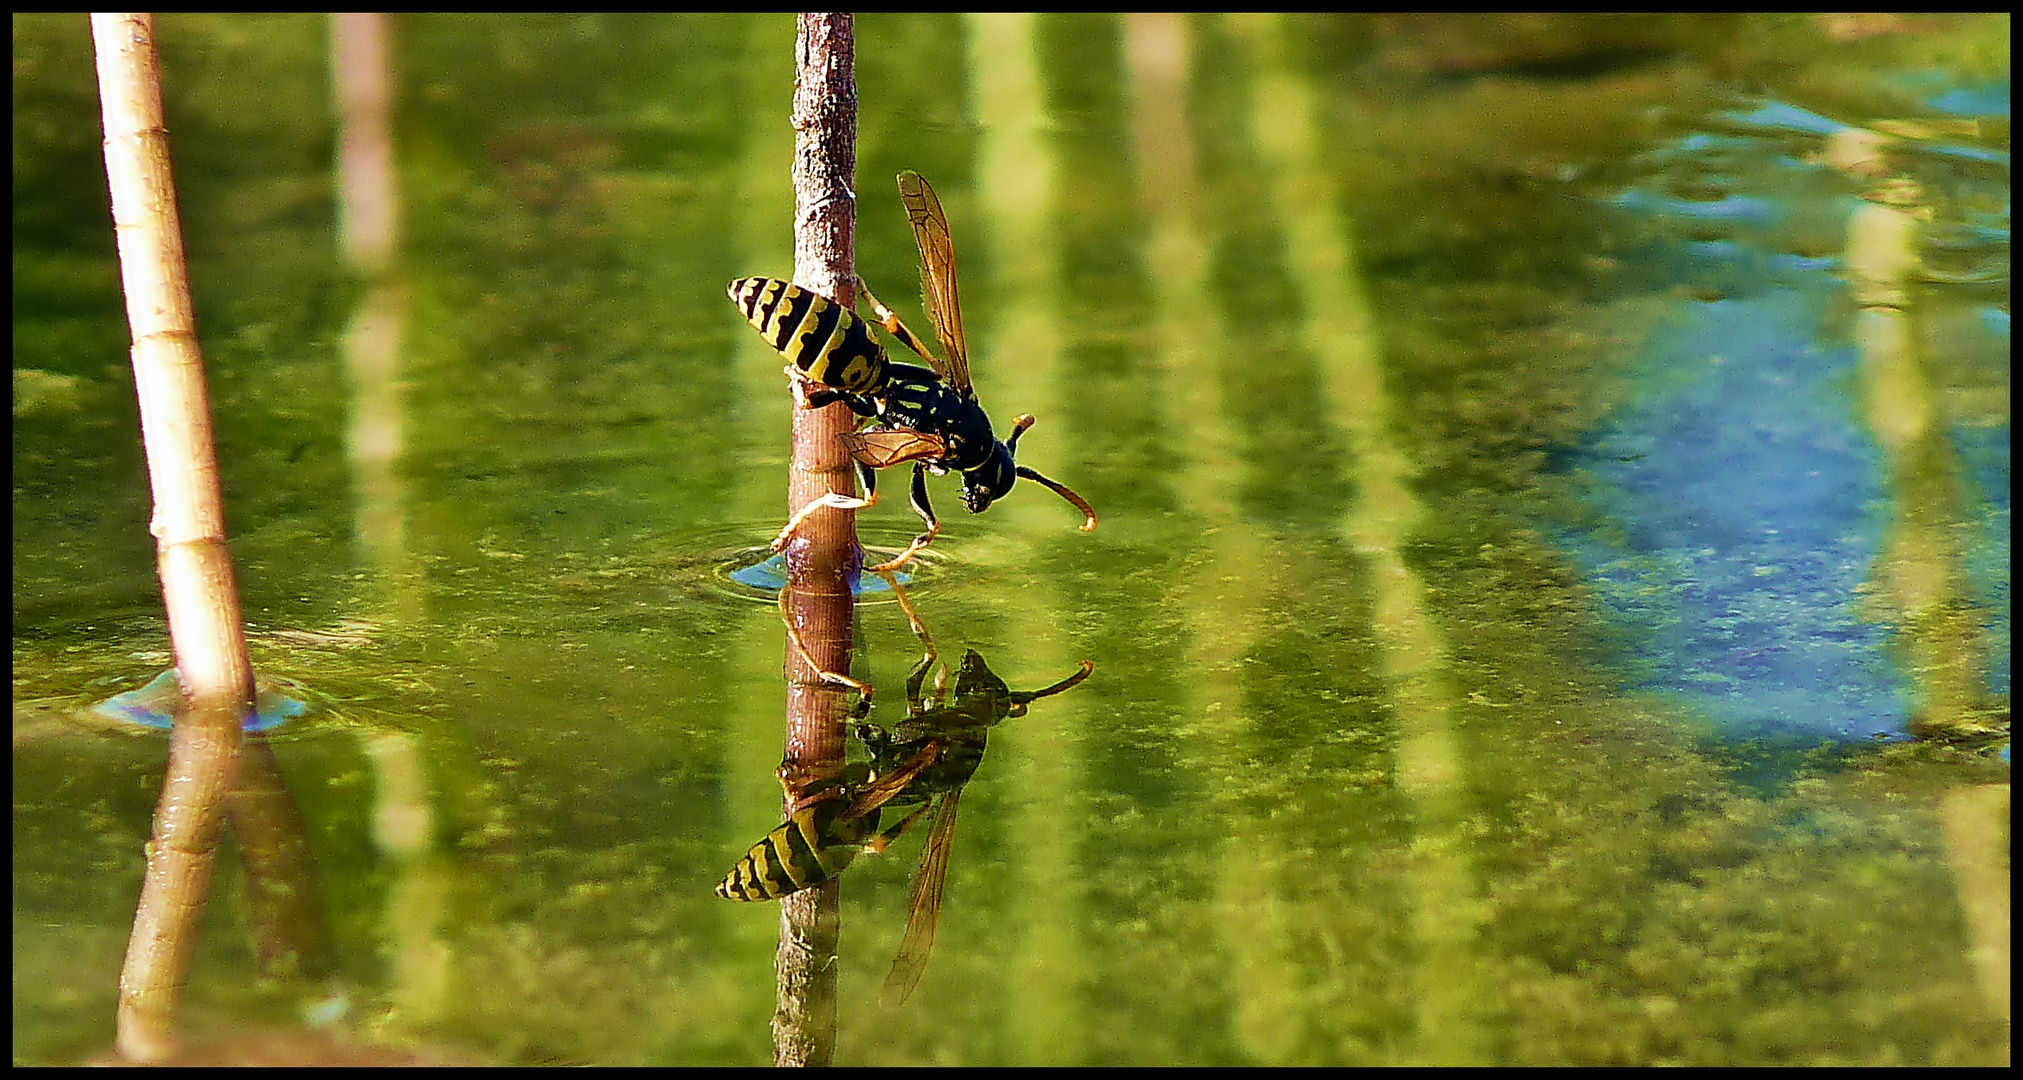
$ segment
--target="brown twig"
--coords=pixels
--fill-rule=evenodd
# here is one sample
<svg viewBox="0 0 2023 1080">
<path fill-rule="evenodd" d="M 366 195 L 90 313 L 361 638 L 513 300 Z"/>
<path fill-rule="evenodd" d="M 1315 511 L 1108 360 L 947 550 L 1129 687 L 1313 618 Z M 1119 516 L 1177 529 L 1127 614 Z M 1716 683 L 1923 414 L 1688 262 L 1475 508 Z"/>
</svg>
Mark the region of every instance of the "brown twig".
<svg viewBox="0 0 2023 1080">
<path fill-rule="evenodd" d="M 848 306 L 855 300 L 853 187 L 856 107 L 853 18 L 846 13 L 801 14 L 796 42 L 797 80 L 793 111 L 796 145 L 793 173 L 796 201 L 795 283 Z M 811 778 L 835 773 L 843 760 L 845 697 L 819 671 L 848 672 L 853 628 L 851 580 L 862 565 L 852 511 L 831 509 L 812 515 L 784 552 L 790 585 L 782 607 L 806 644 L 807 655 L 790 643 L 786 659 L 788 689 L 785 756 L 790 775 Z M 773 1025 L 777 1065 L 826 1065 L 835 1040 L 839 893 L 834 880 L 783 899 L 781 937 L 776 959 L 778 997 Z M 853 464 L 837 437 L 854 428 L 854 415 L 842 404 L 817 409 L 795 409 L 789 495 L 790 511 L 830 493 L 854 494 Z"/>
<path fill-rule="evenodd" d="M 243 718 L 253 702 L 254 688 L 226 535 L 202 363 L 197 343 L 163 119 L 152 19 L 144 13 L 91 15 L 105 128 L 105 154 L 154 508 L 152 526 L 176 664 L 191 705 L 177 722 L 136 917 L 121 978 L 116 1045 L 129 1059 L 158 1060 L 172 1052 L 175 994 L 187 977 L 229 791 L 237 774 Z"/>
</svg>

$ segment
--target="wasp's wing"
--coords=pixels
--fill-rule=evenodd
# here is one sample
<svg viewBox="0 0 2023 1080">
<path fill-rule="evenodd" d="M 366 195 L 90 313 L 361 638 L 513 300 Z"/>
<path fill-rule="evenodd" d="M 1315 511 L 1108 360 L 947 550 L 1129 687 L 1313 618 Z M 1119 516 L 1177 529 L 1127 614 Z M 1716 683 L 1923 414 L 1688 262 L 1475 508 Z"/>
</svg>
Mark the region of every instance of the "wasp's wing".
<svg viewBox="0 0 2023 1080">
<path fill-rule="evenodd" d="M 855 459 L 875 469 L 882 469 L 907 461 L 919 459 L 936 459 L 946 456 L 946 443 L 939 436 L 910 429 L 875 429 L 841 434 L 838 438 Z"/>
<path fill-rule="evenodd" d="M 937 759 L 942 747 L 940 742 L 931 742 L 904 763 L 880 777 L 857 795 L 842 815 L 845 821 L 856 820 L 882 807 L 905 791 L 921 773 Z"/>
<path fill-rule="evenodd" d="M 926 843 L 922 859 L 913 876 L 909 904 L 909 917 L 898 953 L 883 988 L 882 997 L 886 1006 L 895 1006 L 905 1001 L 917 986 L 926 968 L 936 935 L 948 862 L 954 834 L 960 787 L 947 792 L 940 798 L 936 820 Z"/>
<path fill-rule="evenodd" d="M 948 222 L 937 197 L 925 178 L 914 171 L 899 173 L 898 185 L 920 253 L 924 300 L 943 353 L 937 370 L 957 390 L 967 392 L 971 386 L 960 310 L 955 257 Z"/>
</svg>

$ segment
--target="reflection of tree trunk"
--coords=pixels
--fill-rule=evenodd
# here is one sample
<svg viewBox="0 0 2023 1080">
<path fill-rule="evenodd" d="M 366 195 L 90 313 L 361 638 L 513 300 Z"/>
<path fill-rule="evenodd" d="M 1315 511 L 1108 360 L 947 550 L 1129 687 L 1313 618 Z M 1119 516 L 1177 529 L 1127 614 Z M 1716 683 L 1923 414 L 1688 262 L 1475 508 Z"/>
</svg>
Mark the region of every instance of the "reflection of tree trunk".
<svg viewBox="0 0 2023 1080">
<path fill-rule="evenodd" d="M 827 1065 L 831 1059 L 837 1022 L 837 957 L 840 932 L 839 881 L 835 880 L 781 898 L 781 938 L 776 956 L 777 1002 L 773 1025 L 778 1065 Z M 788 644 L 788 700 L 785 760 L 798 782 L 831 775 L 842 765 L 846 694 L 821 679 Z M 848 578 L 831 563 L 824 575 L 791 559 L 796 582 L 827 582 L 827 588 L 798 584 L 788 586 L 787 612 L 813 658 L 827 670 L 848 672 L 851 657 L 852 597 Z M 835 554 L 834 537 L 826 549 L 820 539 L 810 541 L 808 551 Z M 850 520 L 843 514 L 817 514 L 815 519 Z"/>
<path fill-rule="evenodd" d="M 1245 469 L 1235 411 L 1225 399 L 1214 358 L 1241 348 L 1224 329 L 1223 306 L 1214 293 L 1209 261 L 1217 219 L 1200 211 L 1212 196 L 1194 167 L 1199 153 L 1185 111 L 1196 48 L 1184 14 L 1127 15 L 1124 32 L 1131 84 L 1141 203 L 1150 209 L 1152 264 L 1159 267 L 1163 365 L 1171 381 L 1167 415 L 1176 442 L 1188 448 L 1189 465 L 1176 473 L 1174 490 L 1202 526 L 1197 569 L 1178 578 L 1173 609 L 1195 613 L 1186 660 L 1187 709 L 1219 756 L 1243 759 L 1254 756 L 1262 722 L 1246 697 L 1241 678 L 1266 617 L 1268 598 L 1279 592 L 1288 553 L 1241 518 L 1239 499 Z M 1285 843 L 1262 816 L 1231 805 L 1216 826 L 1222 836 L 1217 908 L 1224 913 L 1221 944 L 1231 954 L 1232 1034 L 1247 1055 L 1261 1065 L 1293 1061 L 1301 1033 L 1312 1021 L 1304 1014 L 1297 934 L 1320 914 L 1286 897 Z M 1208 774 L 1220 763 L 1204 762 Z"/>
<path fill-rule="evenodd" d="M 226 809 L 243 860 L 253 937 L 262 972 L 270 978 L 316 978 L 330 973 L 333 959 L 321 890 L 300 811 L 283 781 L 271 746 L 264 737 L 255 736 L 245 739 L 238 781 Z"/>
<path fill-rule="evenodd" d="M 1069 63 L 1046 45 L 1047 16 L 1021 12 L 974 12 L 965 17 L 968 115 L 976 133 L 969 212 L 954 224 L 966 272 L 990 266 L 994 303 L 971 313 L 970 333 L 986 333 L 993 344 L 987 364 L 993 400 L 1009 413 L 1030 412 L 1040 417 L 1039 445 L 1021 460 L 1065 480 L 1045 454 L 1072 472 L 1074 424 L 1062 387 L 1079 385 L 1061 375 L 1065 351 L 1083 338 L 1070 327 L 1089 314 L 1062 287 L 1075 247 L 1064 239 L 1063 207 L 1089 209 L 1077 201 L 1091 182 L 1063 159 L 1062 117 L 1050 106 L 1048 87 L 1074 84 L 1077 77 L 1052 70 Z M 1107 1039 L 1090 1011 L 1075 1004 L 1104 978 L 1091 962 L 1102 921 L 1088 910 L 1092 880 L 1077 868 L 1083 821 L 1074 813 L 1088 779 L 1081 749 L 1092 741 L 1076 720 L 1082 706 L 1063 701 L 1059 707 L 1038 708 L 993 733 L 993 745 L 1009 747 L 987 767 L 1001 797 L 999 835 L 1015 839 L 1016 861 L 1004 865 L 1004 902 L 973 894 L 960 907 L 974 919 L 981 908 L 1003 923 L 992 933 L 1002 957 L 992 986 L 1009 1045 L 1021 1048 L 1016 1064 L 1088 1061 Z M 1004 639 L 1022 643 L 1014 664 L 1024 671 L 1063 670 L 1076 658 L 1060 628 L 1074 622 L 1060 608 L 1075 586 L 1051 578 L 1044 587 L 1021 589 L 1019 602 L 1006 605 Z M 1052 530 L 1057 507 L 1038 507 L 1038 488 L 1029 488 L 992 513 L 1014 516 L 1031 511 Z M 1050 545 L 1063 543 L 1058 533 L 1046 533 Z"/>
<path fill-rule="evenodd" d="M 1853 329 L 1862 360 L 1868 424 L 1888 463 L 1893 519 L 1875 565 L 1877 607 L 1894 626 L 1918 702 L 1910 730 L 1923 738 L 1984 739 L 1998 734 L 1985 703 L 1986 638 L 1979 616 L 1968 600 L 1957 462 L 1945 434 L 1942 408 L 1911 329 L 1923 194 L 1913 181 L 1900 177 L 1879 184 L 1850 219 L 1844 262 L 1857 311 Z M 2008 820 L 2008 785 L 1958 786 L 1945 795 L 1943 817 L 1948 851 L 1970 937 L 1970 960 L 1983 994 L 2006 1022 L 2010 1011 L 2010 905 L 2003 823 Z M 1866 162 L 1873 171 L 1887 171 L 1888 160 Z"/>
<path fill-rule="evenodd" d="M 793 113 L 796 141 L 794 166 L 796 254 L 795 283 L 849 306 L 854 299 L 854 233 L 855 103 L 853 19 L 848 14 L 803 14 L 796 41 L 797 82 Z M 778 1065 L 827 1065 L 835 1041 L 839 894 L 836 881 L 783 898 L 781 939 L 776 959 L 778 998 L 773 1025 Z M 790 585 L 786 610 L 814 661 L 825 670 L 848 673 L 853 625 L 851 581 L 861 564 L 852 512 L 830 510 L 810 516 L 785 552 Z M 799 779 L 832 775 L 843 761 L 845 696 L 819 676 L 789 643 L 786 650 L 787 696 L 785 763 Z M 831 492 L 854 493 L 852 462 L 837 437 L 854 428 L 854 414 L 839 404 L 817 410 L 795 409 L 789 513 Z"/>
<path fill-rule="evenodd" d="M 449 994 L 452 955 L 441 934 L 450 886 L 450 873 L 434 852 L 434 818 L 430 801 L 430 780 L 418 737 L 404 732 L 384 729 L 365 738 L 364 749 L 375 765 L 377 795 L 373 811 L 372 836 L 391 876 L 381 923 L 389 972 L 388 996 L 409 1029 L 439 1020 Z"/>
<path fill-rule="evenodd" d="M 1271 181 L 1269 220 L 1283 223 L 1289 267 L 1307 313 L 1303 336 L 1326 382 L 1326 400 L 1349 451 L 1342 457 L 1358 498 L 1338 524 L 1340 534 L 1366 562 L 1374 592 L 1372 631 L 1397 728 L 1396 786 L 1412 808 L 1415 833 L 1405 882 L 1414 911 L 1411 928 L 1420 950 L 1413 987 L 1418 1025 L 1412 1059 L 1435 1064 L 1480 1064 L 1490 1054 L 1484 1002 L 1490 995 L 1477 940 L 1482 915 L 1468 852 L 1467 786 L 1454 717 L 1455 698 L 1446 635 L 1429 601 L 1427 583 L 1403 555 L 1425 510 L 1413 492 L 1411 447 L 1397 437 L 1377 320 L 1349 242 L 1356 225 L 1339 211 L 1322 158 L 1321 100 L 1314 84 L 1288 61 L 1289 26 L 1281 16 L 1236 15 L 1228 21 L 1254 63 L 1251 114 L 1260 158 Z"/>
<path fill-rule="evenodd" d="M 339 247 L 346 258 L 369 282 L 344 333 L 344 353 L 352 396 L 346 440 L 357 500 L 356 535 L 383 601 L 378 607 L 394 622 L 411 622 L 419 618 L 422 601 L 411 584 L 405 543 L 406 487 L 398 469 L 404 446 L 405 404 L 401 347 L 406 313 L 406 278 L 397 262 L 399 202 L 391 124 L 395 82 L 389 41 L 389 16 L 381 13 L 338 13 L 331 16 L 333 74 L 339 111 L 339 147 L 335 184 L 338 195 Z"/>
</svg>

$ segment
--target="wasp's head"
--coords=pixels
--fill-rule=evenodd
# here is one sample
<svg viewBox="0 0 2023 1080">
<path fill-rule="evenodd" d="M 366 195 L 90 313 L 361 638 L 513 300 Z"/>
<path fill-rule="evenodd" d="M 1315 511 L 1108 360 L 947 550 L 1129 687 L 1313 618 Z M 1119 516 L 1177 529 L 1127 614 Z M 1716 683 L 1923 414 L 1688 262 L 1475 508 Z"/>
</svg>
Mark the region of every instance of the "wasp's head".
<svg viewBox="0 0 2023 1080">
<path fill-rule="evenodd" d="M 993 698 L 1008 697 L 1011 692 L 1007 684 L 992 671 L 982 657 L 973 648 L 966 651 L 956 678 L 955 695 L 958 700 L 988 695 Z"/>
<path fill-rule="evenodd" d="M 985 463 L 963 473 L 962 502 L 971 513 L 981 513 L 995 501 L 1007 495 L 1015 483 L 1017 476 L 1012 450 L 1003 443 L 997 443 Z"/>
<path fill-rule="evenodd" d="M 965 506 L 973 513 L 980 513 L 993 502 L 1007 495 L 1021 474 L 1014 461 L 1017 443 L 1021 435 L 1036 422 L 1031 414 L 1023 414 L 1015 419 L 1012 431 L 1006 440 L 994 445 L 990 457 L 981 465 L 964 473 L 964 487 L 962 495 Z M 1023 475 L 1034 475 L 1028 469 Z"/>
</svg>

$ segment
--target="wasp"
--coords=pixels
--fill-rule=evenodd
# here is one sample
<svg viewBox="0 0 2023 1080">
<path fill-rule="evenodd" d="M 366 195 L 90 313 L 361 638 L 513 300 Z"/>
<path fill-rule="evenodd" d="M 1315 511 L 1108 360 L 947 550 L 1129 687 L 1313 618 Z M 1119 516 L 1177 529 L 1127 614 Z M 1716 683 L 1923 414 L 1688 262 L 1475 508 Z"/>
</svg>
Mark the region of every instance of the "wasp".
<svg viewBox="0 0 2023 1080">
<path fill-rule="evenodd" d="M 897 557 L 872 569 L 885 572 L 903 565 L 929 544 L 942 528 L 927 496 L 926 475 L 960 472 L 964 506 L 977 514 L 1007 495 L 1021 476 L 1046 486 L 1085 514 L 1084 531 L 1094 530 L 1099 520 L 1089 503 L 1070 489 L 1015 461 L 1017 440 L 1036 421 L 1030 413 L 1016 417 L 1009 437 L 999 442 L 971 384 L 959 303 L 954 247 L 946 216 L 931 186 L 919 173 L 901 172 L 897 182 L 920 253 L 924 300 L 942 352 L 935 354 L 859 281 L 859 289 L 875 310 L 881 328 L 929 363 L 927 368 L 892 361 L 856 313 L 788 282 L 752 276 L 731 282 L 728 295 L 756 330 L 789 361 L 786 370 L 802 407 L 815 408 L 841 402 L 870 424 L 841 438 L 854 460 L 865 494 L 861 497 L 830 493 L 794 512 L 770 546 L 780 551 L 807 516 L 824 507 L 853 510 L 876 505 L 876 472 L 911 460 L 915 464 L 909 503 L 927 528 Z"/>
<path fill-rule="evenodd" d="M 743 901 L 773 900 L 826 882 L 846 869 L 860 853 L 882 851 L 919 817 L 918 811 L 883 833 L 878 830 L 882 807 L 907 789 L 937 756 L 939 747 L 924 747 L 911 758 L 881 775 L 864 762 L 853 763 L 834 779 L 797 790 L 792 770 L 782 764 L 778 776 L 792 801 L 785 821 L 754 844 L 715 888 L 718 896 Z"/>
<path fill-rule="evenodd" d="M 933 821 L 910 885 L 907 926 L 882 994 L 889 1005 L 905 1001 L 922 977 L 936 936 L 960 795 L 983 761 L 989 729 L 1007 718 L 1024 716 L 1033 701 L 1070 690 L 1091 675 L 1094 664 L 1081 660 L 1076 672 L 1038 691 L 1012 691 L 975 650 L 967 650 L 956 671 L 951 696 L 945 664 L 929 697 L 922 692 L 939 655 L 903 588 L 887 572 L 886 576 L 925 652 L 908 677 L 906 718 L 889 730 L 867 722 L 870 699 L 867 692 L 853 712 L 849 733 L 868 750 L 871 760 L 846 766 L 843 782 L 796 801 L 788 820 L 754 845 L 717 887 L 718 896 L 743 900 L 769 900 L 823 882 L 845 870 L 861 852 L 881 852 L 927 816 Z M 889 829 L 877 831 L 881 811 L 913 808 Z"/>
</svg>

